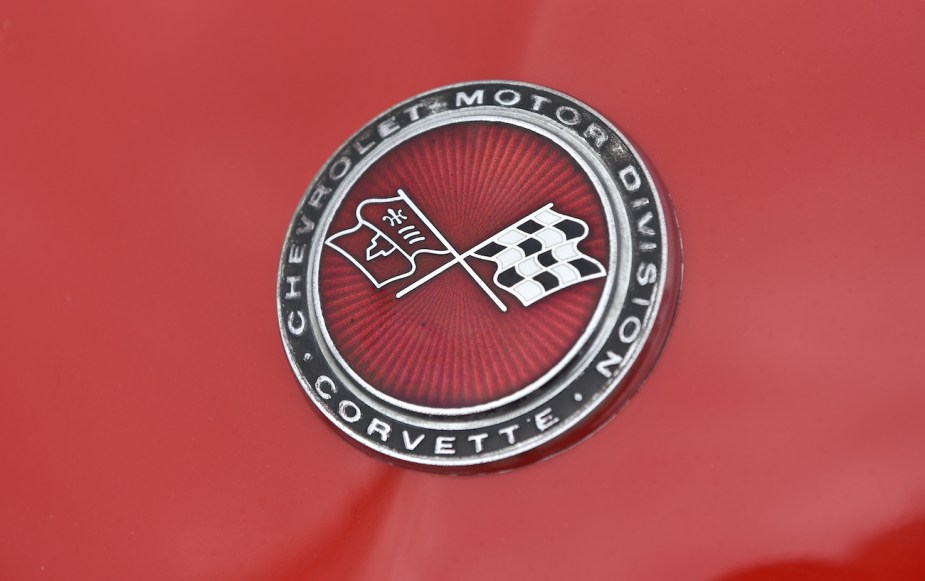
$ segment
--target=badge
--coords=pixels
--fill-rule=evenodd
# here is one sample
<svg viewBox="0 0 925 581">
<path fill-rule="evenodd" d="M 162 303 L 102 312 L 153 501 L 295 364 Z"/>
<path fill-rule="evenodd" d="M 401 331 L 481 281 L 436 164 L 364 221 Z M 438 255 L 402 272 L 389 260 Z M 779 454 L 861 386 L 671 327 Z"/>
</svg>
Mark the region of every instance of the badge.
<svg viewBox="0 0 925 581">
<path fill-rule="evenodd" d="M 587 106 L 557 91 L 520 82 L 490 81 L 454 85 L 419 95 L 382 114 L 349 139 L 322 168 L 301 200 L 285 239 L 278 276 L 278 321 L 289 362 L 309 399 L 334 426 L 358 445 L 393 463 L 452 473 L 495 471 L 545 457 L 586 437 L 629 400 L 649 372 L 667 336 L 680 288 L 680 244 L 675 219 L 646 162 L 611 123 Z"/>
</svg>

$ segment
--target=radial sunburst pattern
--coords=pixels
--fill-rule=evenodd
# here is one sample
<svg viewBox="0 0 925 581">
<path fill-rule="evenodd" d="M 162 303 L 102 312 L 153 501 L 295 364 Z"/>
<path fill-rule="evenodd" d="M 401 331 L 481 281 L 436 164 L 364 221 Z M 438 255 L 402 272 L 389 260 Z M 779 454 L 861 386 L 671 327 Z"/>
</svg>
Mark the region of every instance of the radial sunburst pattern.
<svg viewBox="0 0 925 581">
<path fill-rule="evenodd" d="M 458 265 L 398 300 L 394 294 L 416 278 L 399 281 L 378 289 L 352 264 L 331 248 L 323 249 L 320 268 L 320 296 L 327 327 L 341 355 L 358 375 L 379 391 L 412 404 L 444 408 L 469 406 L 488 402 L 523 389 L 561 361 L 587 327 L 604 287 L 604 278 L 586 281 L 555 293 L 526 308 L 511 294 L 495 289 L 509 310 L 503 313 Z M 556 211 L 585 221 L 591 234 L 580 244 L 581 251 L 607 265 L 608 240 L 601 203 L 588 177 L 569 155 L 550 140 L 524 129 L 503 123 L 467 122 L 437 128 L 407 141 L 385 155 L 358 180 L 338 210 L 328 234 L 346 229 L 356 224 L 355 209 L 365 199 L 391 197 L 401 187 L 459 252 L 467 251 L 551 201 Z M 495 270 L 493 263 L 470 258 L 469 263 L 490 287 Z M 443 256 L 420 256 L 417 273 L 425 273 L 448 260 Z"/>
</svg>

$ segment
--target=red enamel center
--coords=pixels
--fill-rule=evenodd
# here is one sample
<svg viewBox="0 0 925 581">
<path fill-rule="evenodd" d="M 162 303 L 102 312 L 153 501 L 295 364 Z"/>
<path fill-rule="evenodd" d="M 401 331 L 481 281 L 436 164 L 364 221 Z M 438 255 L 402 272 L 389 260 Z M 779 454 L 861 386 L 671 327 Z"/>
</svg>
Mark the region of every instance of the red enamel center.
<svg viewBox="0 0 925 581">
<path fill-rule="evenodd" d="M 405 141 L 373 164 L 348 192 L 328 229 L 319 267 L 320 304 L 326 327 L 338 352 L 357 376 L 380 392 L 409 404 L 438 408 L 458 408 L 488 403 L 523 390 L 561 362 L 587 328 L 604 289 L 609 240 L 601 200 L 585 172 L 565 150 L 547 138 L 511 124 L 479 121 L 442 126 Z M 465 260 L 473 272 L 456 263 L 398 299 L 397 293 L 454 259 L 454 253 L 486 247 L 494 239 L 497 244 L 477 255 Z M 473 278 L 473 273 L 504 304 L 505 313 Z M 500 268 L 520 256 L 538 258 L 509 269 Z M 577 283 L 567 284 L 576 273 L 584 273 Z M 560 248 L 540 255 L 556 243 Z M 400 188 L 407 198 L 397 198 Z"/>
</svg>

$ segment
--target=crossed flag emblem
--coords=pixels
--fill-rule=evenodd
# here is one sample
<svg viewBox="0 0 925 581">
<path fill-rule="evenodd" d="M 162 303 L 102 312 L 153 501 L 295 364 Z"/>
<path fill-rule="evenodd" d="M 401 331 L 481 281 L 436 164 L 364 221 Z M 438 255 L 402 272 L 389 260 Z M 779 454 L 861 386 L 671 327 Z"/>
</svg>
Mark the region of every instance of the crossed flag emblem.
<svg viewBox="0 0 925 581">
<path fill-rule="evenodd" d="M 370 198 L 360 203 L 356 210 L 357 225 L 331 235 L 325 243 L 348 259 L 378 288 L 419 274 L 416 258 L 422 254 L 449 255 L 453 259 L 433 269 L 398 291 L 395 298 L 401 298 L 453 267 L 460 265 L 495 304 L 504 312 L 508 309 L 490 286 L 478 276 L 467 261 L 473 258 L 495 263 L 494 285 L 516 297 L 524 306 L 528 306 L 564 288 L 606 275 L 600 262 L 578 250 L 578 243 L 588 236 L 588 225 L 581 220 L 554 211 L 552 203 L 547 204 L 463 253 L 458 252 L 421 211 L 401 188 L 394 197 L 385 198 Z"/>
</svg>

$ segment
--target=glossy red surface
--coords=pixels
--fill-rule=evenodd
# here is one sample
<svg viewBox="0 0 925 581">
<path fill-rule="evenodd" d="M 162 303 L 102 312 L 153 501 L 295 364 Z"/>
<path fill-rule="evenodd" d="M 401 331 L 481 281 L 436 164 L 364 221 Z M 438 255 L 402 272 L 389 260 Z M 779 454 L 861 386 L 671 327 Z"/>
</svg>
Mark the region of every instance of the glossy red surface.
<svg viewBox="0 0 925 581">
<path fill-rule="evenodd" d="M 525 3 L 422 3 L 75 2 L 67 5 L 36 0 L 0 4 L 0 259 L 3 266 L 0 348 L 0 577 L 12 579 L 398 579 L 563 578 L 659 580 L 918 579 L 925 577 L 925 396 L 923 283 L 925 150 L 925 4 L 918 2 Z M 645 387 L 625 410 L 591 439 L 548 461 L 488 477 L 443 477 L 390 467 L 348 445 L 317 416 L 299 389 L 280 347 L 273 296 L 280 243 L 301 191 L 329 154 L 355 129 L 395 102 L 432 87 L 475 78 L 513 78 L 544 84 L 574 95 L 615 121 L 655 164 L 680 217 L 685 248 L 684 291 L 673 335 Z"/>
</svg>

